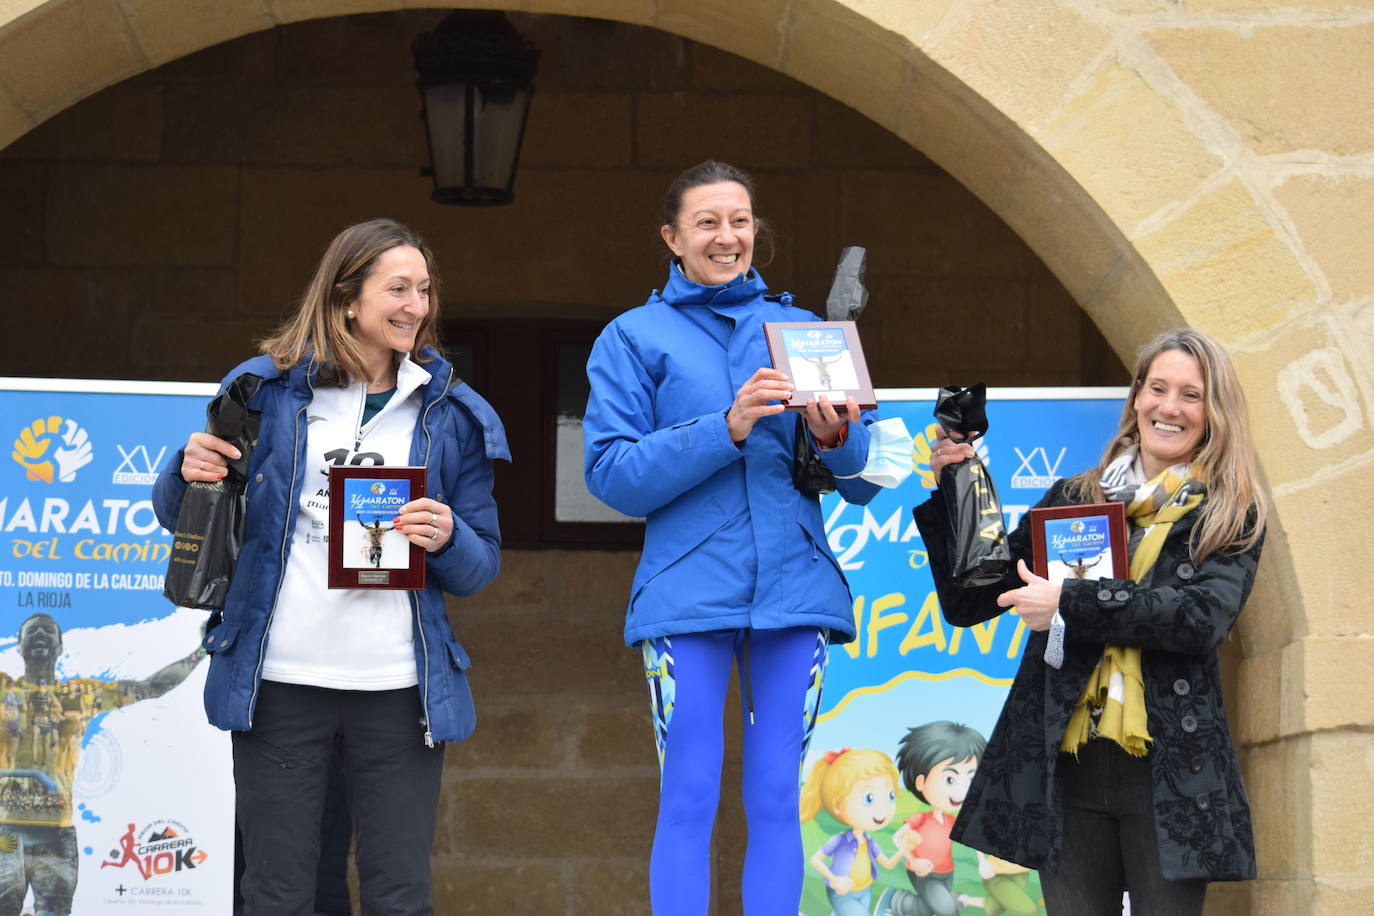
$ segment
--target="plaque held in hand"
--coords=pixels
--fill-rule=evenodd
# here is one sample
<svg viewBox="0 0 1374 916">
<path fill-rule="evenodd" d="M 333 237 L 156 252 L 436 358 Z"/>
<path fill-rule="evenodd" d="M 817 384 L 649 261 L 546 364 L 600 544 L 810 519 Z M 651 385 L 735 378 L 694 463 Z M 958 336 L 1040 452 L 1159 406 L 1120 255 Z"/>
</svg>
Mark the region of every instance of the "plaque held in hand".
<svg viewBox="0 0 1374 916">
<path fill-rule="evenodd" d="M 774 368 L 788 375 L 793 388 L 793 396 L 783 403 L 787 410 L 803 410 L 808 400 L 818 401 L 824 395 L 840 414 L 846 413 L 845 400 L 853 397 L 861 409 L 877 409 L 876 397 L 855 324 L 851 321 L 811 321 L 807 322 L 765 322 L 763 326 Z"/>
<path fill-rule="evenodd" d="M 1128 536 L 1123 502 L 1036 508 L 1029 510 L 1033 573 L 1056 583 L 1068 580 L 1129 579 Z"/>
<path fill-rule="evenodd" d="M 394 466 L 333 466 L 329 472 L 328 588 L 423 589 L 425 582 L 425 551 L 394 528 L 392 521 L 401 512 L 401 507 L 425 494 L 426 469 L 422 467 Z"/>
</svg>

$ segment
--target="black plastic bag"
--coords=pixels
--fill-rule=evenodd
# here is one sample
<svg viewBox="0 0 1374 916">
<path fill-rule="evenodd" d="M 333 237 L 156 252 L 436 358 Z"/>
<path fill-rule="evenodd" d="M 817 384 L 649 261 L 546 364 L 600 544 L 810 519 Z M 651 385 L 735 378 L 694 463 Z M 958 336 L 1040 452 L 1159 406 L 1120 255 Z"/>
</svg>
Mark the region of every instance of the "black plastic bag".
<svg viewBox="0 0 1374 916">
<path fill-rule="evenodd" d="M 865 248 L 858 246 L 849 246 L 842 249 L 826 303 L 826 319 L 832 321 L 856 321 L 868 303 L 868 294 L 865 283 L 867 253 Z"/>
<path fill-rule="evenodd" d="M 817 496 L 833 492 L 836 488 L 836 482 L 833 474 L 820 458 L 815 449 L 803 415 L 797 412 L 796 417 L 793 460 L 792 465 L 792 478 L 795 488 L 807 496 Z"/>
<path fill-rule="evenodd" d="M 988 585 L 1002 580 L 1012 569 L 1002 508 L 992 480 L 981 460 L 975 456 L 967 460 L 945 466 L 940 474 L 939 491 L 944 500 L 949 520 L 949 552 L 953 580 L 956 586 L 967 588 Z M 934 413 L 936 418 L 954 440 L 966 442 L 974 441 L 987 431 L 986 404 L 986 385 L 979 383 L 964 389 L 945 387 L 940 389 Z"/>
<path fill-rule="evenodd" d="M 215 482 L 188 482 L 178 515 L 164 586 L 164 595 L 177 606 L 210 610 L 222 610 L 241 547 L 246 506 L 245 494 L 249 461 L 258 439 L 261 414 L 247 406 L 263 381 L 257 375 L 245 374 L 235 379 L 226 392 L 213 399 L 207 408 L 206 432 L 227 441 L 239 450 L 241 458 L 229 460 L 225 477 Z"/>
<path fill-rule="evenodd" d="M 866 249 L 858 246 L 850 246 L 842 249 L 826 304 L 828 321 L 856 320 L 869 301 L 864 281 L 866 270 Z M 807 496 L 817 496 L 836 491 L 835 477 L 817 453 L 802 416 L 799 411 L 796 427 L 792 468 L 792 478 L 795 488 Z"/>
</svg>

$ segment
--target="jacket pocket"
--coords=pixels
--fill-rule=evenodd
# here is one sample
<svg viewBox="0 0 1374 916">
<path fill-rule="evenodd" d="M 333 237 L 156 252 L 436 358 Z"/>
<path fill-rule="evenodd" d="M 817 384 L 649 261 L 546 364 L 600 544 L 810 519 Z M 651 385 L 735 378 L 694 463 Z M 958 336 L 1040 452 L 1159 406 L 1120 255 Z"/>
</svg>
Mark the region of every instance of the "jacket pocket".
<svg viewBox="0 0 1374 916">
<path fill-rule="evenodd" d="M 450 664 L 447 677 L 449 692 L 445 713 L 448 723 L 444 731 L 435 735 L 442 740 L 451 741 L 463 741 L 472 734 L 476 723 L 475 708 L 467 673 L 471 665 L 470 658 L 464 649 L 456 640 L 450 639 L 445 643 Z"/>
<path fill-rule="evenodd" d="M 271 464 L 270 460 L 273 449 L 264 439 L 260 438 L 250 457 L 246 477 L 244 493 L 246 499 L 251 501 L 260 489 L 269 482 L 267 470 Z"/>
<path fill-rule="evenodd" d="M 696 499 L 681 499 L 654 516 L 646 528 L 645 545 L 632 587 L 631 607 L 645 587 L 656 577 L 687 556 L 708 540 L 729 522 L 729 517 L 713 498 L 706 496 Z"/>
<path fill-rule="evenodd" d="M 208 630 L 202 641 L 202 647 L 212 655 L 222 654 L 230 650 L 236 641 L 240 632 L 237 626 L 222 623 Z"/>
<path fill-rule="evenodd" d="M 829 547 L 820 516 L 820 511 L 814 500 L 801 499 L 799 503 L 797 519 L 799 525 L 805 533 L 808 540 L 815 559 L 824 558 L 847 584 L 845 577 L 837 559 Z"/>
<path fill-rule="evenodd" d="M 448 640 L 447 645 L 448 653 L 452 667 L 457 670 L 463 672 L 467 671 L 471 666 L 471 662 L 470 658 L 463 647 L 455 640 Z"/>
</svg>

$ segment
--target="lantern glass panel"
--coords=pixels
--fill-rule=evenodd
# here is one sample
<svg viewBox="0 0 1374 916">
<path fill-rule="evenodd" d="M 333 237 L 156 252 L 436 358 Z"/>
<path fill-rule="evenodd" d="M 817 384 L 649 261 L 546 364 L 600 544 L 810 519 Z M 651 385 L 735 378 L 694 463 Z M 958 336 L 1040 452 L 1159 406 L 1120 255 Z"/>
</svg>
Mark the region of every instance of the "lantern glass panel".
<svg viewBox="0 0 1374 916">
<path fill-rule="evenodd" d="M 434 175 L 435 187 L 462 187 L 466 181 L 466 134 L 467 130 L 466 99 L 469 86 L 464 84 L 433 85 L 425 89 L 426 122 L 429 135 L 431 159 Z"/>
<path fill-rule="evenodd" d="M 527 88 L 497 85 L 477 87 L 473 110 L 473 131 L 474 183 L 481 187 L 506 190 L 510 188 L 513 182 L 530 95 Z"/>
</svg>

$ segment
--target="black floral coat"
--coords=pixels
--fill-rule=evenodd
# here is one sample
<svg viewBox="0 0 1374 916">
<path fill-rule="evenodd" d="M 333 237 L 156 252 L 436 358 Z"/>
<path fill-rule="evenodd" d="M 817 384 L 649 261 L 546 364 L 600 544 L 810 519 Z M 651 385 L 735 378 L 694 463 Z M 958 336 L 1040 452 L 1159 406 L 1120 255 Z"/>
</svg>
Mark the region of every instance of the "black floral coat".
<svg viewBox="0 0 1374 916">
<path fill-rule="evenodd" d="M 1251 589 L 1261 545 L 1237 555 L 1214 555 L 1195 567 L 1188 554 L 1189 536 L 1199 513 L 1194 511 L 1172 526 L 1146 583 L 1112 579 L 1064 581 L 1059 610 L 1066 623 L 1065 663 L 1058 671 L 1043 662 L 1047 633 L 1030 633 L 1019 669 L 953 831 L 955 841 L 1029 867 L 1057 870 L 1061 845 L 1062 807 L 1058 746 L 1071 713 L 1107 643 L 1142 648 L 1157 837 L 1163 876 L 1168 879 L 1244 880 L 1256 877 L 1249 805 L 1229 733 L 1222 698 L 1217 649 L 1232 628 Z M 961 627 L 981 622 L 1003 612 L 994 601 L 999 593 L 1022 585 L 1015 573 L 999 584 L 962 590 L 949 582 L 948 516 L 938 495 L 915 510 L 946 620 Z M 1029 516 L 1008 536 L 1012 556 L 1030 561 Z M 1069 504 L 1061 480 L 1040 500 L 1043 507 Z"/>
</svg>

